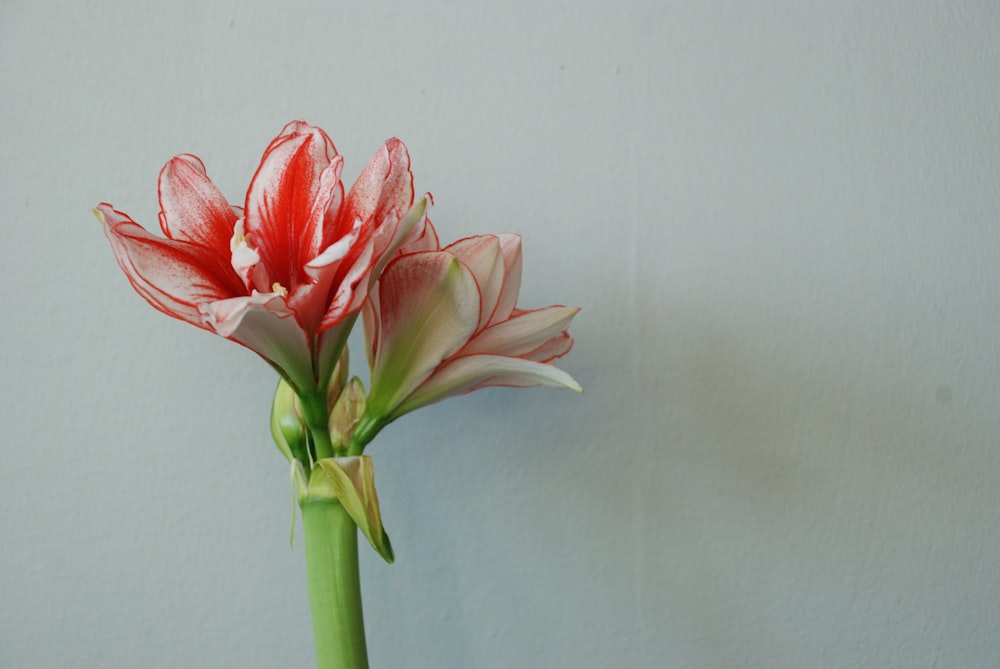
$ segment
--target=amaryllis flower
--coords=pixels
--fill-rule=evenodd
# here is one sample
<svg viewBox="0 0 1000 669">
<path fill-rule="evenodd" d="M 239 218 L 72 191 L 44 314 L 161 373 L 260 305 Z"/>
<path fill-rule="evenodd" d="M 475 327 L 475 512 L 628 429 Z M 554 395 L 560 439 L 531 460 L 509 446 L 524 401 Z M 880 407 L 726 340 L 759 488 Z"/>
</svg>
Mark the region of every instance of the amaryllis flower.
<svg viewBox="0 0 1000 669">
<path fill-rule="evenodd" d="M 238 342 L 255 351 L 277 369 L 299 393 L 320 391 L 325 385 L 372 280 L 388 258 L 424 215 L 426 198 L 415 204 L 408 152 L 402 142 L 393 138 L 383 145 L 345 197 L 341 176 L 344 161 L 325 132 L 302 121 L 293 121 L 270 143 L 250 184 L 243 208 L 230 204 L 208 177 L 202 161 L 193 155 L 179 155 L 166 164 L 159 176 L 160 226 L 166 238 L 152 234 L 106 202 L 96 208 L 117 259 L 135 290 L 159 311 Z"/>
<path fill-rule="evenodd" d="M 366 302 L 363 315 L 372 381 L 360 440 L 370 439 L 379 428 L 403 414 L 430 403 L 487 386 L 526 386 L 545 385 L 582 391 L 573 377 L 549 363 L 569 352 L 573 341 L 566 330 L 579 308 L 558 306 L 526 311 L 516 307 L 521 278 L 522 261 L 520 236 L 510 234 L 474 236 L 441 248 L 430 222 L 425 220 L 395 258 L 388 264 Z"/>
</svg>

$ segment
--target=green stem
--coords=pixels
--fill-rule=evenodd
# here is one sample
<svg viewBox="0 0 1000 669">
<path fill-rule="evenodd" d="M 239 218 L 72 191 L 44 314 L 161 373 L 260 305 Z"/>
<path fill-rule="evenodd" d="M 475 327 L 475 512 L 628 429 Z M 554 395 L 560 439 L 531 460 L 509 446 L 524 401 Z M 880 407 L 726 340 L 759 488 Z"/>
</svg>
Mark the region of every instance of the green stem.
<svg viewBox="0 0 1000 669">
<path fill-rule="evenodd" d="M 312 613 L 317 664 L 318 669 L 367 669 L 368 665 L 363 619 L 359 572 L 357 527 L 342 505 L 336 500 L 308 498 L 301 503 L 305 540 L 309 596 Z"/>
<path fill-rule="evenodd" d="M 335 456 L 334 450 L 328 428 L 329 412 L 326 402 L 325 393 L 318 392 L 303 396 L 300 396 L 300 400 L 304 419 L 313 439 L 316 461 Z"/>
<path fill-rule="evenodd" d="M 348 455 L 361 455 L 366 447 L 383 428 L 392 421 L 381 418 L 377 418 L 367 412 L 361 418 L 354 429 L 352 439 L 347 452 Z"/>
</svg>

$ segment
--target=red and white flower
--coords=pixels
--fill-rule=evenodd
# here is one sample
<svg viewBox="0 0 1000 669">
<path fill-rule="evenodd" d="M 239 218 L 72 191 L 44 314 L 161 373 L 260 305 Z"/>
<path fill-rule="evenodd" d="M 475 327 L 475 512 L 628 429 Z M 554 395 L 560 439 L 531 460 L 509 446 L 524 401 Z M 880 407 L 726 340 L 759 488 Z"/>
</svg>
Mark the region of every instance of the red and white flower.
<svg viewBox="0 0 1000 669">
<path fill-rule="evenodd" d="M 363 310 L 371 376 L 366 421 L 374 430 L 403 414 L 430 403 L 487 386 L 526 386 L 545 385 L 583 391 L 570 375 L 550 363 L 569 352 L 574 341 L 566 330 L 579 308 L 558 306 L 525 311 L 516 307 L 521 280 L 522 258 L 520 236 L 511 234 L 473 236 L 441 248 L 431 223 L 426 218 L 382 273 Z"/>
<path fill-rule="evenodd" d="M 314 392 L 324 387 L 370 286 L 382 266 L 425 215 L 427 197 L 414 204 L 413 180 L 406 148 L 397 138 L 385 142 L 345 197 L 341 175 L 343 159 L 322 129 L 294 120 L 270 143 L 252 180 L 242 208 L 229 203 L 208 177 L 202 161 L 193 155 L 179 155 L 166 164 L 159 177 L 160 226 L 166 238 L 152 234 L 123 213 L 103 202 L 96 210 L 119 263 L 135 290 L 159 311 L 240 343 L 256 352 L 278 370 L 298 392 Z"/>
</svg>

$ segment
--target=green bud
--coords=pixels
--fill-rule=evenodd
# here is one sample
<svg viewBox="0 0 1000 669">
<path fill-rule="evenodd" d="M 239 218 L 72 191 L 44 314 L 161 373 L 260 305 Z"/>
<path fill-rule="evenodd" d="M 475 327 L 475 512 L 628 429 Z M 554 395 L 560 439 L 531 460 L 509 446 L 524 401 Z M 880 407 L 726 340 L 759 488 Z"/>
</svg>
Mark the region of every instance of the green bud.
<svg viewBox="0 0 1000 669">
<path fill-rule="evenodd" d="M 292 388 L 285 380 L 281 378 L 276 389 L 273 401 L 270 424 L 271 435 L 278 449 L 286 458 L 290 462 L 297 460 L 305 464 L 310 463 L 308 447 L 308 435 L 297 396 Z"/>
<path fill-rule="evenodd" d="M 350 444 L 355 427 L 365 412 L 366 404 L 366 397 L 363 385 L 358 378 L 354 376 L 342 391 L 331 409 L 328 427 L 332 440 L 336 447 L 343 448 Z"/>
</svg>

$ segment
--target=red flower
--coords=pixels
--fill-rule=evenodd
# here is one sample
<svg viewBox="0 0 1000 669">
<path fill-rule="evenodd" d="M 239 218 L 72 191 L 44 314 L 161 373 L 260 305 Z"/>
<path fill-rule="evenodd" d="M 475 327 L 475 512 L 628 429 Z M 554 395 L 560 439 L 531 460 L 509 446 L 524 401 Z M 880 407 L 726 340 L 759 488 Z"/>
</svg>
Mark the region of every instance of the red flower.
<svg viewBox="0 0 1000 669">
<path fill-rule="evenodd" d="M 249 347 L 270 363 L 301 393 L 324 388 L 359 309 L 380 267 L 424 217 L 428 199 L 415 202 L 407 148 L 396 138 L 387 141 L 345 196 L 341 176 L 343 160 L 323 130 L 294 120 L 270 143 L 250 184 L 243 208 L 229 204 L 207 175 L 203 163 L 193 155 L 179 155 L 165 165 L 159 177 L 160 225 L 166 239 L 152 234 L 106 202 L 95 209 L 118 261 L 136 291 L 158 310 Z"/>
</svg>

